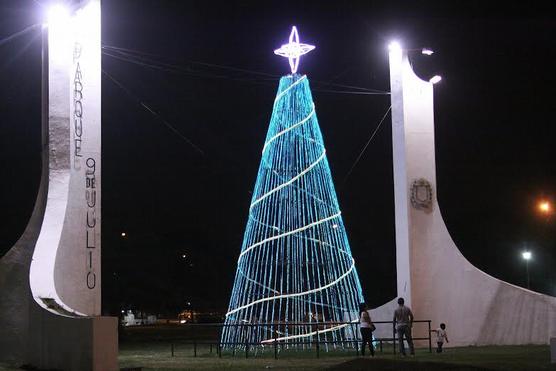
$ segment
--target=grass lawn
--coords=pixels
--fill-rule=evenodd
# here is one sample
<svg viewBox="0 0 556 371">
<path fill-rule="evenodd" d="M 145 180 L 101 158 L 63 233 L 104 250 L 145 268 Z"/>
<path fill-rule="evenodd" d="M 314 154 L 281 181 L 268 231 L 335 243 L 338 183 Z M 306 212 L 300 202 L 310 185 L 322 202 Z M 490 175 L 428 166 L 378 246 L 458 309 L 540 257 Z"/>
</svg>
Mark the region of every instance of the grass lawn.
<svg viewBox="0 0 556 371">
<path fill-rule="evenodd" d="M 279 359 L 275 360 L 271 349 L 245 359 L 245 353 L 239 352 L 234 356 L 230 353 L 223 353 L 222 358 L 218 358 L 215 349 L 210 353 L 207 345 L 197 347 L 197 357 L 193 357 L 193 347 L 185 344 L 175 346 L 174 357 L 171 357 L 171 349 L 169 343 L 122 343 L 119 359 L 121 368 L 152 370 L 260 370 L 268 369 L 281 370 L 375 370 L 379 371 L 394 370 L 428 371 L 445 370 L 471 371 L 486 370 L 531 371 L 552 370 L 556 371 L 556 365 L 549 365 L 549 346 L 497 346 L 449 348 L 442 354 L 429 353 L 427 349 L 418 349 L 415 357 L 404 358 L 390 353 L 378 353 L 374 359 L 358 357 L 352 352 L 321 352 L 321 356 L 317 359 L 314 351 L 284 351 L 279 353 Z"/>
<path fill-rule="evenodd" d="M 417 349 L 417 356 L 404 358 L 391 354 L 391 348 L 388 353 L 377 353 L 377 357 L 356 357 L 354 352 L 322 352 L 318 360 L 314 351 L 283 351 L 279 353 L 279 359 L 275 361 L 273 350 L 268 348 L 264 353 L 252 354 L 246 360 L 245 353 L 239 352 L 234 356 L 230 353 L 224 352 L 222 358 L 217 357 L 215 347 L 211 354 L 208 345 L 198 346 L 197 357 L 193 357 L 193 346 L 177 343 L 172 358 L 170 343 L 164 341 L 152 342 L 125 342 L 120 345 L 119 364 L 122 369 L 147 371 L 162 370 L 308 370 L 359 370 L 382 371 L 443 371 L 447 370 L 466 371 L 556 371 L 556 364 L 549 364 L 549 346 L 496 346 L 449 348 L 442 354 L 429 353 L 427 349 Z M 0 363 L 0 371 L 14 371 L 20 369 L 11 365 Z"/>
</svg>

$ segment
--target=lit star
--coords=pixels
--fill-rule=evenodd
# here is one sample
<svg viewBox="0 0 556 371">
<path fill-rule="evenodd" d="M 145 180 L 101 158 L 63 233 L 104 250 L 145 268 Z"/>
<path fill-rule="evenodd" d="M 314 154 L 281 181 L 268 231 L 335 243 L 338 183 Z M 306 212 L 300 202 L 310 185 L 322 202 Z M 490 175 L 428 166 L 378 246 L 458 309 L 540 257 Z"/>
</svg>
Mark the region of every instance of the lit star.
<svg viewBox="0 0 556 371">
<path fill-rule="evenodd" d="M 294 25 L 289 38 L 289 43 L 283 45 L 278 49 L 273 52 L 276 54 L 288 58 L 292 73 L 292 74 L 296 73 L 299 65 L 300 56 L 306 54 L 315 48 L 315 46 L 299 42 L 299 37 L 297 29 Z"/>
</svg>

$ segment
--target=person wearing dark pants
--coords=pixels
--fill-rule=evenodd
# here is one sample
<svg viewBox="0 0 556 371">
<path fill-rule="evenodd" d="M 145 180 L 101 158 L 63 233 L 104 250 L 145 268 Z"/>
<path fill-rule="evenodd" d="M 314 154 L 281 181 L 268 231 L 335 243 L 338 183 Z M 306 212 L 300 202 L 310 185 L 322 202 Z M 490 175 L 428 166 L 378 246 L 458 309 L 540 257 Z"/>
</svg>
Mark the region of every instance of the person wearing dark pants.
<svg viewBox="0 0 556 371">
<path fill-rule="evenodd" d="M 443 323 L 441 323 L 439 328 L 435 330 L 431 330 L 431 332 L 435 332 L 437 337 L 437 348 L 436 352 L 438 353 L 442 353 L 443 349 L 442 349 L 444 341 L 444 340 L 448 343 L 449 341 L 447 337 L 446 329 L 446 325 Z"/>
<path fill-rule="evenodd" d="M 360 329 L 362 340 L 361 349 L 361 353 L 364 357 L 365 353 L 365 348 L 368 343 L 371 356 L 375 357 L 374 356 L 374 348 L 372 342 L 372 334 L 375 327 L 371 319 L 368 307 L 365 303 L 361 303 L 359 307 L 360 307 Z"/>
<path fill-rule="evenodd" d="M 412 336 L 411 327 L 408 325 L 404 325 L 400 326 L 397 326 L 397 333 L 399 345 L 400 353 L 405 356 L 406 354 L 404 342 L 404 336 L 406 340 L 410 349 L 410 354 L 413 355 L 415 354 L 414 349 L 414 345 L 412 340 Z"/>
<path fill-rule="evenodd" d="M 404 305 L 404 299 L 399 297 L 398 301 L 399 307 L 395 310 L 393 320 L 396 327 L 399 344 L 400 352 L 402 355 L 406 356 L 406 353 L 404 343 L 404 336 L 410 348 L 410 354 L 413 355 L 415 354 L 411 331 L 412 325 L 414 318 L 413 314 L 410 308 Z"/>
</svg>

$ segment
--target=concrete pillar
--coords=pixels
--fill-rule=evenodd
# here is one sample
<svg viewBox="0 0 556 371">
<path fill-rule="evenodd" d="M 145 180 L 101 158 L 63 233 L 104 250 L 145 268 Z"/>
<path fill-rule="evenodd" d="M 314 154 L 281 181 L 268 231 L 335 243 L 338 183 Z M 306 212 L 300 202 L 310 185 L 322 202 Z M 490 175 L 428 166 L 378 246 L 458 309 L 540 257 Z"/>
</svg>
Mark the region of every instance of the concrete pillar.
<svg viewBox="0 0 556 371">
<path fill-rule="evenodd" d="M 41 181 L 33 214 L 21 238 L 0 261 L 0 360 L 28 364 L 43 369 L 111 371 L 117 369 L 117 317 L 101 317 L 100 245 L 101 189 L 101 93 L 100 0 L 72 1 L 66 14 L 60 10 L 43 30 L 43 79 L 42 166 Z"/>
<path fill-rule="evenodd" d="M 495 345 L 512 344 L 547 344 L 550 336 L 556 336 L 556 298 L 512 285 L 495 278 L 476 268 L 462 255 L 452 239 L 443 220 L 437 198 L 434 128 L 433 84 L 416 76 L 410 64 L 408 53 L 400 48 L 391 48 L 390 57 L 395 204 L 397 281 L 398 296 L 404 296 L 418 319 L 431 319 L 434 329 L 442 322 L 446 323 L 451 346 L 491 344 Z M 374 320 L 391 320 L 396 299 L 374 310 Z M 428 336 L 428 327 L 416 325 L 414 329 L 417 336 Z"/>
</svg>

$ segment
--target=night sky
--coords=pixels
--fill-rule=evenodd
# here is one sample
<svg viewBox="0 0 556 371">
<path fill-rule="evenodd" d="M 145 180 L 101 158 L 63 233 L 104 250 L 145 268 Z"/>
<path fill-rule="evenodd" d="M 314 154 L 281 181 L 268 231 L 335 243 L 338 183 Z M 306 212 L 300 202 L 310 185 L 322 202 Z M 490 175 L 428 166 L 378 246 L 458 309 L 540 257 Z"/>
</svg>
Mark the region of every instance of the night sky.
<svg viewBox="0 0 556 371">
<path fill-rule="evenodd" d="M 344 219 L 365 296 L 371 306 L 380 305 L 396 296 L 391 128 L 389 115 L 352 172 L 347 176 L 352 165 L 389 106 L 389 95 L 360 94 L 371 89 L 389 92 L 387 45 L 394 38 L 408 49 L 432 48 L 436 53 L 429 57 L 413 52 L 411 60 L 417 73 L 426 80 L 437 73 L 444 78 L 435 88 L 435 107 L 438 196 L 443 215 L 455 242 L 471 262 L 491 275 L 518 285 L 526 285 L 525 265 L 519 253 L 527 246 L 535 255 L 530 265 L 532 289 L 556 296 L 556 215 L 541 217 L 535 207 L 540 198 L 556 202 L 555 96 L 556 16 L 547 9 L 485 6 L 478 2 L 406 3 L 392 2 L 258 2 L 242 1 L 224 6 L 209 2 L 120 0 L 103 2 L 103 118 L 102 197 L 103 312 L 115 314 L 122 308 L 136 308 L 171 316 L 190 305 L 195 308 L 225 311 L 231 290 L 253 188 L 280 75 L 289 73 L 287 60 L 272 54 L 287 39 L 292 25 L 298 26 L 301 40 L 318 47 L 301 60 L 300 72 L 308 75 Z M 0 42 L 0 256 L 6 253 L 23 231 L 33 207 L 40 176 L 40 26 L 10 40 Z M 0 3 L 0 40 L 41 21 L 47 0 L 5 0 Z"/>
</svg>

